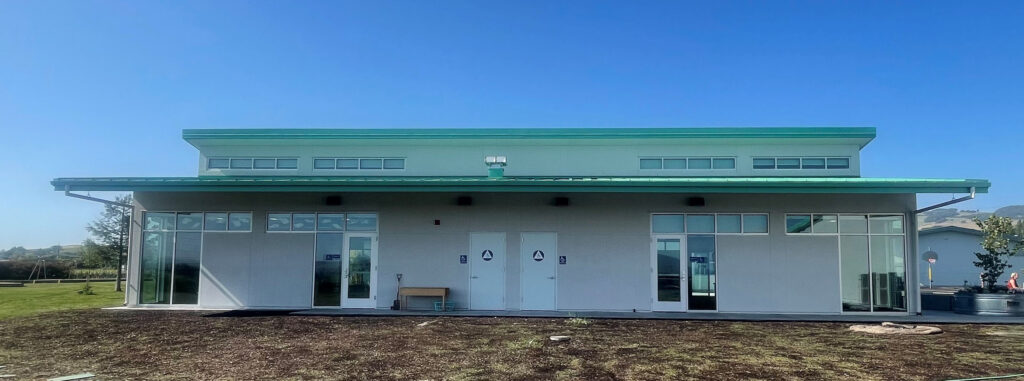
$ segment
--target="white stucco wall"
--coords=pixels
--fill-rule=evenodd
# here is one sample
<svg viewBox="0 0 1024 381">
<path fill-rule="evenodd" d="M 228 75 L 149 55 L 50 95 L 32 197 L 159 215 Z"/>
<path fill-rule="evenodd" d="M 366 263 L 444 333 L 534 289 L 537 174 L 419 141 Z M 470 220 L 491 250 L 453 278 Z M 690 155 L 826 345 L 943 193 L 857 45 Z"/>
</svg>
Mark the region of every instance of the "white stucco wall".
<svg viewBox="0 0 1024 381">
<path fill-rule="evenodd" d="M 982 236 L 956 231 L 942 231 L 920 234 L 918 252 L 922 262 L 919 267 L 921 283 L 926 287 L 928 286 L 928 263 L 923 261 L 924 253 L 930 250 L 938 253 L 938 260 L 932 267 L 932 277 L 934 286 L 962 286 L 966 280 L 969 285 L 977 285 L 981 283 L 979 277 L 981 270 L 972 264 L 977 259 L 974 253 L 982 251 L 981 244 Z M 1021 272 L 1024 267 L 1024 260 L 1018 257 L 1008 259 L 1011 265 L 1000 279 L 1000 284 L 1004 284 L 1009 278 L 1011 272 Z"/>
<path fill-rule="evenodd" d="M 686 207 L 684 201 L 689 195 L 653 194 L 573 194 L 497 193 L 471 194 L 473 206 L 456 206 L 454 193 L 411 193 L 343 194 L 342 206 L 324 206 L 324 194 L 302 193 L 137 193 L 132 268 L 129 302 L 137 302 L 139 231 L 143 211 L 253 211 L 253 233 L 205 233 L 200 302 L 203 307 L 310 307 L 314 241 L 312 233 L 265 233 L 267 211 L 318 212 L 375 212 L 379 214 L 378 309 L 390 306 L 397 290 L 395 274 L 401 273 L 403 286 L 451 287 L 451 299 L 460 309 L 468 305 L 469 266 L 458 262 L 459 255 L 469 255 L 469 232 L 507 232 L 506 309 L 517 310 L 520 306 L 520 233 L 525 232 L 558 232 L 558 255 L 567 256 L 567 264 L 557 266 L 557 310 L 583 310 L 646 311 L 651 309 L 650 213 L 770 213 L 770 236 L 718 236 L 718 310 L 725 312 L 840 313 L 838 250 L 836 236 L 794 236 L 784 234 L 784 213 L 906 213 L 915 207 L 914 195 L 702 195 L 708 201 L 705 207 Z M 907 274 L 909 305 L 915 306 L 916 269 L 909 266 Z M 568 196 L 572 204 L 566 208 L 551 206 L 554 196 Z M 412 307 L 427 308 L 432 299 L 413 299 Z M 913 234 L 909 234 L 907 247 L 912 247 Z"/>
</svg>

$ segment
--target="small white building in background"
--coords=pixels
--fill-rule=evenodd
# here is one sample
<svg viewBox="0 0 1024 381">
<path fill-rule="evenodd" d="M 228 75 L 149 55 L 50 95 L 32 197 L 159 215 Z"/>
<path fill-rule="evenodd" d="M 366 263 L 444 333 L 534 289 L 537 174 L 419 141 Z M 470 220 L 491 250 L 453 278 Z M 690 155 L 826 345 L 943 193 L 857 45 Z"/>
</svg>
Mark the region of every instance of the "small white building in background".
<svg viewBox="0 0 1024 381">
<path fill-rule="evenodd" d="M 129 306 L 177 308 L 389 308 L 400 287 L 446 287 L 457 309 L 483 310 L 636 311 L 787 313 L 920 313 L 916 206 L 916 193 L 987 193 L 990 183 L 982 179 L 861 178 L 860 150 L 875 138 L 875 128 L 614 128 L 608 129 L 276 129 L 184 130 L 184 139 L 198 149 L 198 177 L 59 178 L 51 182 L 57 191 L 131 191 L 134 195 L 127 300 Z M 420 297 L 410 302 L 412 308 L 431 308 L 433 301 Z M 141 149 L 139 160 L 160 160 L 160 153 Z"/>
<path fill-rule="evenodd" d="M 980 285 L 980 274 L 982 270 L 972 264 L 977 260 L 975 253 L 982 251 L 981 243 L 983 236 L 982 230 L 955 226 L 936 226 L 919 230 L 919 251 L 921 260 L 920 273 L 921 284 L 925 287 L 929 286 L 928 275 L 928 264 L 924 254 L 931 250 L 937 254 L 937 261 L 932 266 L 932 286 L 947 286 Z M 1024 259 L 1010 257 L 1009 266 L 998 284 L 1004 284 L 1012 272 L 1021 272 L 1024 265 Z"/>
</svg>

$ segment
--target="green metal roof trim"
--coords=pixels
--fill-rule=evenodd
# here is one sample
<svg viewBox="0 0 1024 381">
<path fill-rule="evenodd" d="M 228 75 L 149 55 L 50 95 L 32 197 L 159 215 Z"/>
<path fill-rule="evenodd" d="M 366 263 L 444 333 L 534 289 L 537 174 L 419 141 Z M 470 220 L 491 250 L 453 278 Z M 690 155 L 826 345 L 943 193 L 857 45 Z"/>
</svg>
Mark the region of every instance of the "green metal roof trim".
<svg viewBox="0 0 1024 381">
<path fill-rule="evenodd" d="M 783 178 L 771 177 L 737 178 L 649 177 L 508 177 L 497 179 L 482 177 L 336 177 L 314 176 L 288 177 L 212 177 L 122 177 L 100 178 L 56 178 L 51 183 L 57 191 L 229 191 L 288 192 L 311 191 L 352 192 L 579 192 L 690 193 L 694 192 L 735 193 L 969 193 L 973 187 L 977 193 L 987 193 L 990 184 L 987 180 L 967 179 L 839 178 Z"/>
<path fill-rule="evenodd" d="M 186 141 L 205 139 L 608 139 L 687 138 L 843 138 L 872 139 L 876 137 L 876 130 L 872 127 L 771 127 L 767 128 L 745 127 L 733 128 L 529 128 L 447 129 L 184 129 L 182 136 Z"/>
</svg>

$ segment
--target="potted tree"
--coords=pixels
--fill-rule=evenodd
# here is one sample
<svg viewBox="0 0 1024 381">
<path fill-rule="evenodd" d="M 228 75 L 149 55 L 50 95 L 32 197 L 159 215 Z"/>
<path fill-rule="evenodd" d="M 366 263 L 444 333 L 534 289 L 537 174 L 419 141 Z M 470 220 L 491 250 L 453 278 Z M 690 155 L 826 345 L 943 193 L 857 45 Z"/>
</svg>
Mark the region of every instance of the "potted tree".
<svg viewBox="0 0 1024 381">
<path fill-rule="evenodd" d="M 977 260 L 972 263 L 981 270 L 982 286 L 965 287 L 954 295 L 954 312 L 965 314 L 1016 316 L 1024 316 L 1024 294 L 1016 293 L 1009 293 L 1005 285 L 999 281 L 1008 266 L 1007 258 L 1019 254 L 1024 247 L 1011 219 L 1006 217 L 990 216 L 986 221 L 975 217 L 975 222 L 981 229 L 984 235 L 981 244 L 984 251 L 975 253 Z"/>
</svg>

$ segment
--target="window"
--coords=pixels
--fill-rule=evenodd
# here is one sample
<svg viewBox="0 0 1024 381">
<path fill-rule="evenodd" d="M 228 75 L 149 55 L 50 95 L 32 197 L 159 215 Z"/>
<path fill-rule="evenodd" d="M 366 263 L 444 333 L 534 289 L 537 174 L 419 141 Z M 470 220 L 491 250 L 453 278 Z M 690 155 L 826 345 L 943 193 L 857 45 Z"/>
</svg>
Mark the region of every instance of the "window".
<svg viewBox="0 0 1024 381">
<path fill-rule="evenodd" d="M 252 165 L 253 159 L 236 159 L 232 158 L 234 159 L 230 159 L 230 169 L 252 169 Z"/>
<path fill-rule="evenodd" d="M 208 159 L 207 166 L 208 169 L 242 169 L 263 170 L 286 169 L 297 169 L 297 164 L 298 160 L 294 158 L 253 157 L 219 157 Z"/>
<path fill-rule="evenodd" d="M 253 159 L 253 169 L 276 169 L 276 159 L 256 158 L 258 159 Z"/>
<path fill-rule="evenodd" d="M 229 159 L 217 158 L 211 158 L 208 162 L 208 168 L 213 169 L 225 169 L 229 167 Z"/>
<path fill-rule="evenodd" d="M 826 169 L 826 158 L 802 158 L 801 161 L 803 169 Z"/>
<path fill-rule="evenodd" d="M 753 169 L 849 169 L 850 165 L 850 159 L 845 157 L 831 157 L 827 158 L 823 157 L 755 157 L 753 160 Z"/>
<path fill-rule="evenodd" d="M 652 216 L 652 231 L 655 233 L 681 233 L 685 232 L 684 216 L 680 214 L 676 215 L 666 214 L 656 214 Z"/>
<path fill-rule="evenodd" d="M 717 233 L 742 233 L 742 219 L 740 214 L 719 214 L 717 220 Z"/>
<path fill-rule="evenodd" d="M 688 169 L 712 169 L 712 164 L 711 166 L 712 160 L 709 158 L 688 158 Z"/>
<path fill-rule="evenodd" d="M 247 232 L 251 231 L 252 219 L 252 214 L 248 212 L 233 212 L 229 214 L 229 222 L 228 231 L 242 231 Z"/>
<path fill-rule="evenodd" d="M 849 158 L 827 158 L 827 169 L 849 169 L 850 160 Z"/>
<path fill-rule="evenodd" d="M 768 234 L 768 214 L 742 214 L 738 213 L 708 214 L 653 214 L 651 220 L 651 231 L 655 234 L 682 234 Z"/>
<path fill-rule="evenodd" d="M 687 231 L 690 233 L 715 233 L 715 215 L 695 214 L 687 214 L 686 217 Z"/>
<path fill-rule="evenodd" d="M 267 231 L 291 231 L 292 224 L 291 223 L 291 214 L 268 214 L 268 220 Z"/>
<path fill-rule="evenodd" d="M 335 159 L 314 159 L 313 165 L 314 169 L 335 169 Z"/>
<path fill-rule="evenodd" d="M 359 159 L 337 159 L 337 169 L 358 169 Z"/>
<path fill-rule="evenodd" d="M 144 220 L 140 264 L 139 304 L 198 304 L 199 268 L 204 217 L 203 213 L 144 212 Z"/>
<path fill-rule="evenodd" d="M 360 159 L 360 169 L 382 169 L 382 159 Z"/>
<path fill-rule="evenodd" d="M 786 232 L 792 234 L 811 233 L 811 215 L 786 215 L 785 222 L 786 220 Z"/>
<path fill-rule="evenodd" d="M 316 170 L 401 170 L 405 169 L 405 158 L 313 158 L 313 168 Z"/>
<path fill-rule="evenodd" d="M 281 158 L 276 161 L 277 169 L 297 169 L 298 164 L 298 160 L 293 158 L 285 159 L 286 158 Z"/>
<path fill-rule="evenodd" d="M 681 159 L 667 158 L 663 159 L 664 169 L 687 169 L 686 159 Z"/>
<path fill-rule="evenodd" d="M 753 169 L 776 169 L 776 162 L 774 158 L 753 158 Z"/>
<path fill-rule="evenodd" d="M 801 159 L 797 158 L 777 158 L 777 169 L 800 169 L 801 165 Z"/>
<path fill-rule="evenodd" d="M 335 213 L 269 213 L 267 219 L 267 232 L 318 232 L 362 231 L 373 232 L 378 230 L 378 224 L 377 213 L 353 213 L 349 214 Z"/>
<path fill-rule="evenodd" d="M 662 158 L 640 158 L 640 169 L 652 169 L 681 170 L 685 169 L 694 170 L 725 169 L 735 169 L 735 158 L 695 157 L 682 158 L 674 157 L 666 157 Z"/>
<path fill-rule="evenodd" d="M 662 169 L 662 159 L 640 159 L 640 169 Z"/>
<path fill-rule="evenodd" d="M 906 278 L 904 217 L 900 215 L 839 215 L 839 227 L 842 309 L 845 312 L 906 312 Z"/>
<path fill-rule="evenodd" d="M 211 231 L 226 231 L 228 227 L 228 213 L 206 213 L 205 217 L 205 221 L 204 230 Z"/>
<path fill-rule="evenodd" d="M 769 233 L 768 224 L 768 214 L 743 214 L 743 233 Z"/>
<path fill-rule="evenodd" d="M 713 169 L 735 169 L 735 158 L 713 158 Z"/>
<path fill-rule="evenodd" d="M 814 214 L 812 220 L 813 220 L 811 233 L 816 233 L 833 234 L 838 232 L 838 219 L 836 215 L 822 215 Z"/>
</svg>

